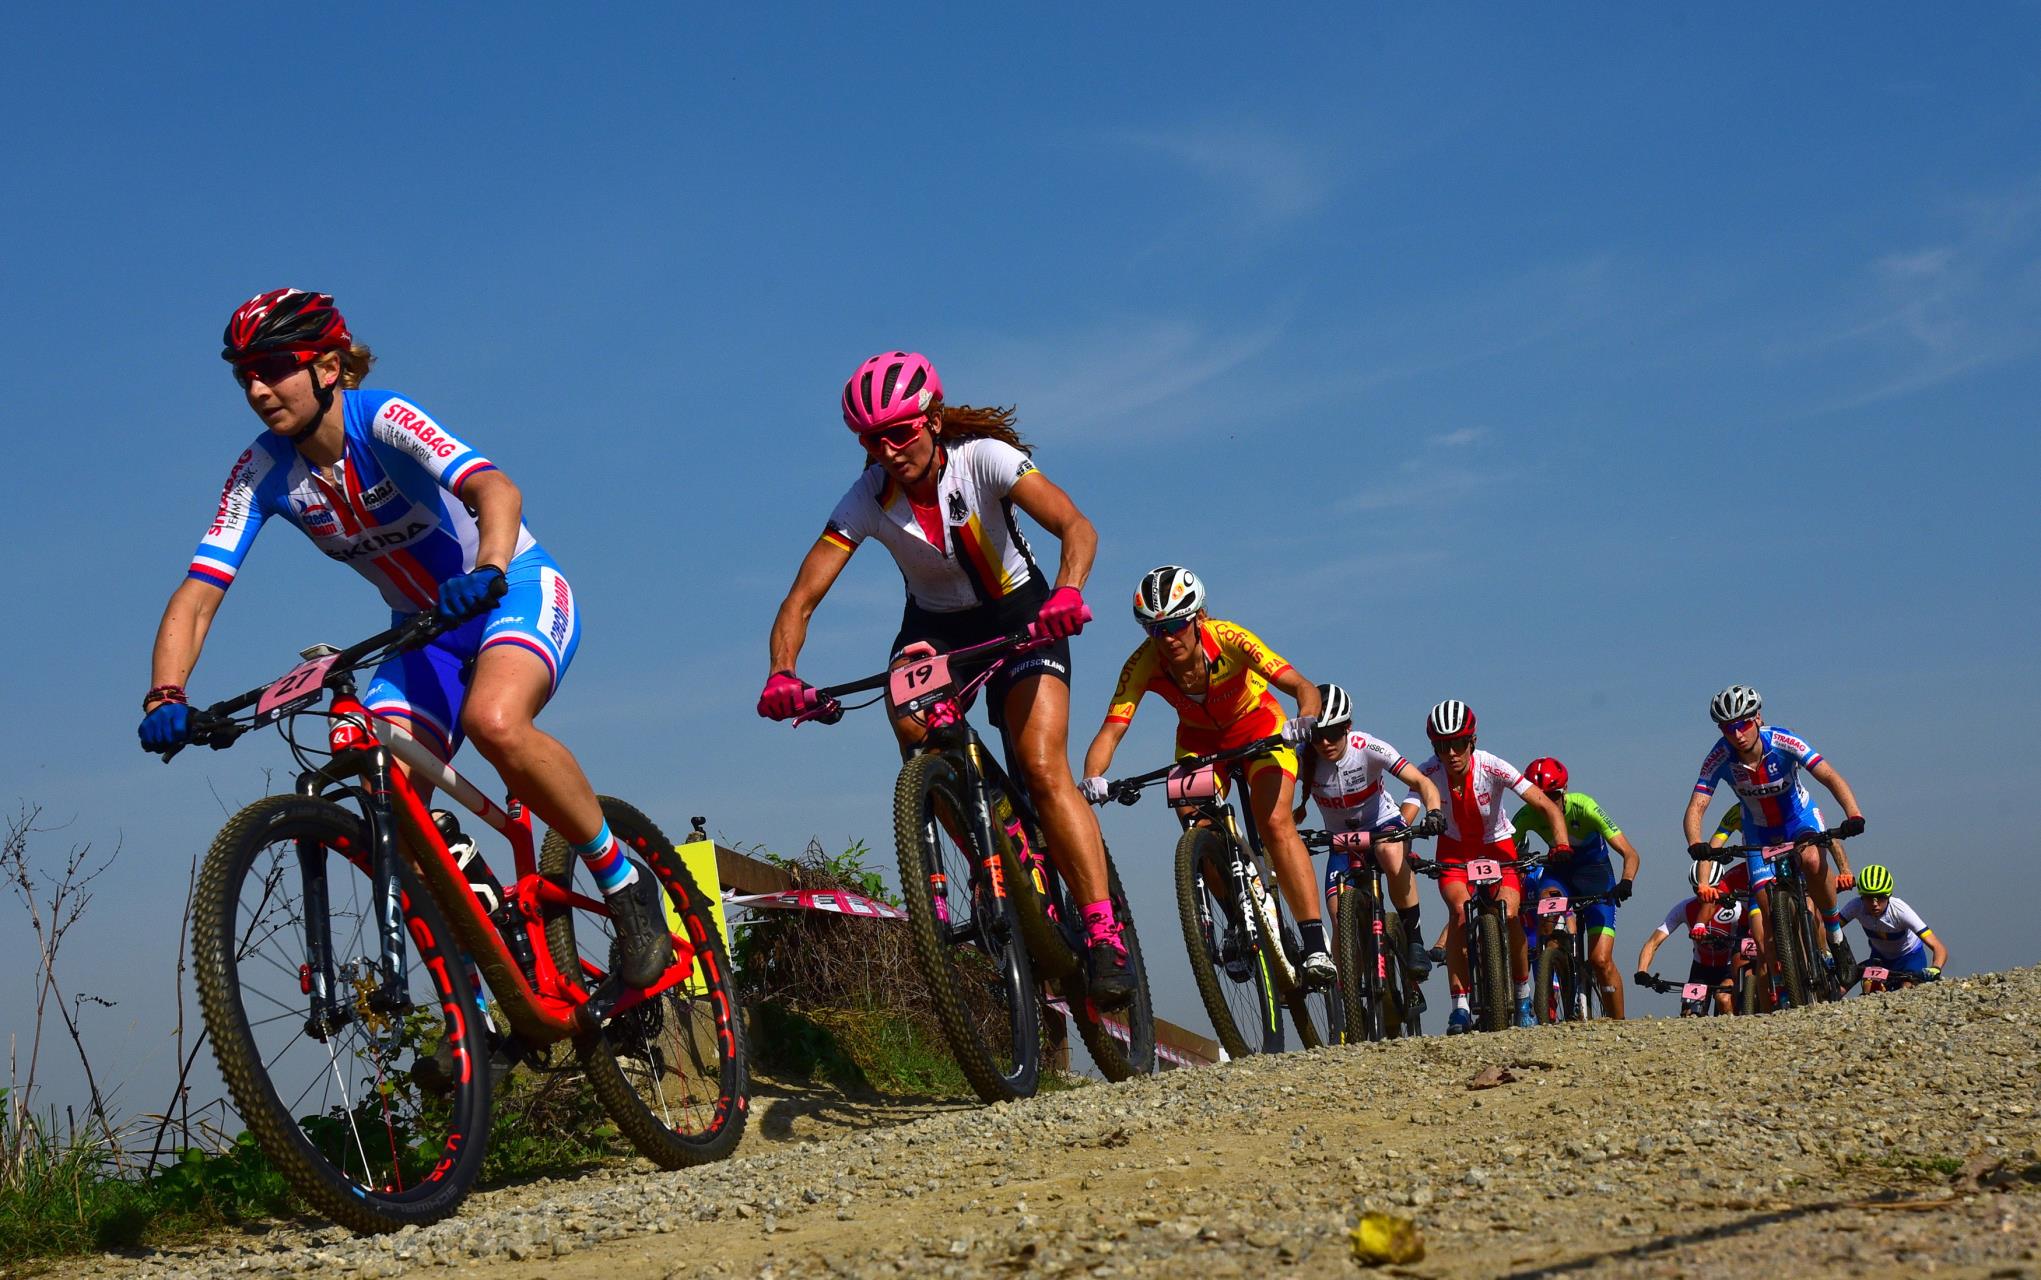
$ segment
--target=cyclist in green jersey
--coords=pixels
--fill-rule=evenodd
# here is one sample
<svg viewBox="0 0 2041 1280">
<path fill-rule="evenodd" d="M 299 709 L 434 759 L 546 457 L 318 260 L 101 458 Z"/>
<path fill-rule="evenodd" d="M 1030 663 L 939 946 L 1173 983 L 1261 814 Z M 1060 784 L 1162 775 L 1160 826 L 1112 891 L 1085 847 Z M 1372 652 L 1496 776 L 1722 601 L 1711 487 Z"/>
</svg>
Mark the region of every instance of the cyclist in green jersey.
<svg viewBox="0 0 2041 1280">
<path fill-rule="evenodd" d="M 1547 756 L 1530 762 L 1524 776 L 1563 809 L 1566 828 L 1572 837 L 1571 856 L 1552 858 L 1542 869 L 1543 879 L 1571 896 L 1611 894 L 1620 901 L 1630 898 L 1641 859 L 1629 840 L 1589 794 L 1568 790 L 1569 775 L 1563 763 Z M 1624 989 L 1614 961 L 1616 902 L 1587 904 L 1576 912 L 1577 926 L 1589 932 L 1589 957 L 1607 1018 L 1625 1018 Z M 1540 836 L 1548 847 L 1554 844 L 1547 814 L 1534 805 L 1520 809 L 1514 821 L 1514 838 L 1521 848 L 1528 835 Z M 1620 880 L 1615 874 L 1610 850 L 1622 857 L 1623 867 Z"/>
</svg>

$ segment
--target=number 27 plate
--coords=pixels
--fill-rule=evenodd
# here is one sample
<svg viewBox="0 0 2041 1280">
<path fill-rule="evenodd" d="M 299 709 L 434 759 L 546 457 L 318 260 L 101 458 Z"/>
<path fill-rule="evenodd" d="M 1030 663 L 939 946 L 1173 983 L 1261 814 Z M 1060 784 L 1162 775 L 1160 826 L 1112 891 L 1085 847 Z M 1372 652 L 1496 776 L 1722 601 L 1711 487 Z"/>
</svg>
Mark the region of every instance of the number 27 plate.
<svg viewBox="0 0 2041 1280">
<path fill-rule="evenodd" d="M 338 655 L 327 655 L 301 664 L 268 686 L 257 705 L 256 725 L 266 725 L 297 707 L 316 701 L 323 693 L 323 681 Z"/>
</svg>

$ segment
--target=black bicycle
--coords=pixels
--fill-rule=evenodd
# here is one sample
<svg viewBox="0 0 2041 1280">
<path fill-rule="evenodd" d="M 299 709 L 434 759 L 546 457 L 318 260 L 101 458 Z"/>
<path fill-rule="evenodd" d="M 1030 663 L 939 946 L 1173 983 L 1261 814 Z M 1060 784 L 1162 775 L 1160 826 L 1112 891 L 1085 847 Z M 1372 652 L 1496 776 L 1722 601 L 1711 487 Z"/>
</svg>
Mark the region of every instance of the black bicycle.
<svg viewBox="0 0 2041 1280">
<path fill-rule="evenodd" d="M 1387 905 L 1385 878 L 1371 851 L 1376 839 L 1406 843 L 1422 835 L 1407 829 L 1379 838 L 1364 830 L 1339 832 L 1304 830 L 1299 833 L 1308 848 L 1348 854 L 1348 868 L 1333 877 L 1326 896 L 1333 915 L 1333 952 L 1338 970 L 1342 1040 L 1351 1043 L 1421 1035 L 1425 1003 L 1420 986 L 1408 967 L 1408 940 L 1400 914 Z"/>
<path fill-rule="evenodd" d="M 1230 1056 L 1284 1051 L 1284 1015 L 1286 1011 L 1304 1048 L 1336 1042 L 1343 1017 L 1337 991 L 1312 989 L 1301 976 L 1302 939 L 1282 900 L 1279 885 L 1250 812 L 1238 813 L 1224 800 L 1222 775 L 1245 786 L 1245 762 L 1286 745 L 1279 734 L 1234 749 L 1180 760 L 1170 766 L 1111 782 L 1107 797 L 1131 806 L 1145 787 L 1162 783 L 1184 829 L 1175 851 L 1175 877 L 1180 919 L 1195 981 L 1218 1040 Z"/>
<path fill-rule="evenodd" d="M 1570 897 L 1560 894 L 1543 896 L 1525 904 L 1531 918 L 1525 921 L 1527 930 L 1549 926 L 1549 932 L 1535 942 L 1532 994 L 1533 1013 L 1540 1024 L 1590 1020 L 1605 1011 L 1606 996 L 1594 979 L 1587 935 L 1578 929 L 1578 911 L 1591 905 L 1619 902 L 1613 893 L 1601 892 Z"/>
<path fill-rule="evenodd" d="M 1505 1031 L 1511 1027 L 1515 1008 L 1508 941 L 1509 917 L 1500 891 L 1506 870 L 1513 868 L 1521 874 L 1541 866 L 1546 860 L 1545 853 L 1522 854 L 1511 864 L 1488 858 L 1470 860 L 1464 865 L 1469 891 L 1465 931 L 1470 979 L 1470 1006 L 1475 1028 L 1488 1031 Z M 1446 864 L 1411 855 L 1406 860 L 1415 871 L 1434 879 L 1442 877 Z M 1431 951 L 1435 962 L 1444 963 L 1447 957 L 1442 946 Z"/>
<path fill-rule="evenodd" d="M 1704 982 L 1679 983 L 1649 974 L 1637 974 L 1632 977 L 1637 986 L 1662 993 L 1680 992 L 1682 1017 L 1703 1017 L 1718 1013 L 1715 997 L 1718 990 L 1714 985 Z"/>
<path fill-rule="evenodd" d="M 1079 910 L 1047 854 L 1048 841 L 1008 751 L 1004 769 L 965 717 L 972 700 L 1010 658 L 1047 643 L 1030 629 L 945 654 L 914 647 L 884 673 L 818 691 L 821 703 L 795 720 L 836 724 L 846 709 L 839 699 L 881 689 L 890 713 L 924 722 L 927 735 L 907 752 L 894 793 L 894 826 L 900 874 L 919 965 L 933 990 L 940 1022 L 961 1070 L 982 1099 L 994 1103 L 1033 1095 L 1039 1085 L 1041 1026 L 1039 979 L 1057 984 L 1093 1060 L 1107 1080 L 1120 1081 L 1156 1070 L 1154 1018 L 1141 947 L 1130 904 L 1107 850 L 1108 888 L 1136 984 L 1134 997 L 1118 1015 L 1109 1017 L 1089 996 Z"/>
<path fill-rule="evenodd" d="M 1792 1006 L 1839 1000 L 1849 985 L 1845 975 L 1838 973 L 1821 922 L 1810 907 L 1798 850 L 1817 845 L 1826 851 L 1842 838 L 1837 829 L 1799 834 L 1786 843 L 1770 845 L 1727 844 L 1713 849 L 1696 861 L 1720 861 L 1731 856 L 1761 854 L 1771 866 L 1773 879 L 1762 893 L 1779 981 Z"/>
</svg>

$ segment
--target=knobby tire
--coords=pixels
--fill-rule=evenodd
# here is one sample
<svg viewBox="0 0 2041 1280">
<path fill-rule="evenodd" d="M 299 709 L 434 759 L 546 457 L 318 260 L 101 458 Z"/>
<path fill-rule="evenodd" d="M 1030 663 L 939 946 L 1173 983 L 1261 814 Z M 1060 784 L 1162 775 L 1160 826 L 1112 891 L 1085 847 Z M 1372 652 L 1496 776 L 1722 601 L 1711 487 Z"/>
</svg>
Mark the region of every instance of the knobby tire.
<svg viewBox="0 0 2041 1280">
<path fill-rule="evenodd" d="M 1152 1003 L 1133 912 L 1108 849 L 1106 855 L 1109 893 L 1128 953 L 1128 962 L 1136 983 L 1134 999 L 1117 1011 L 1099 1011 L 1087 998 L 1081 970 L 1064 979 L 1060 987 L 1082 1040 L 1102 1075 L 1109 1081 L 1118 1082 L 1156 1071 L 1156 1041 Z M 1110 1016 L 1128 1028 L 1129 1040 L 1121 1041 L 1104 1022 Z"/>
<path fill-rule="evenodd" d="M 1210 828 L 1195 826 L 1186 829 L 1175 846 L 1175 874 L 1180 922 L 1194 980 L 1217 1039 L 1231 1058 L 1280 1049 L 1282 1036 L 1281 1013 L 1264 957 L 1251 955 L 1249 976 L 1243 981 L 1228 976 L 1218 952 L 1226 929 L 1226 905 L 1208 895 L 1201 869 L 1209 865 L 1231 893 L 1226 841 Z M 1249 1026 L 1242 1026 L 1228 997 L 1229 990 L 1246 996 L 1242 1008 L 1253 1015 Z"/>
<path fill-rule="evenodd" d="M 1476 914 L 1471 926 L 1475 929 L 1476 944 L 1475 951 L 1480 971 L 1476 975 L 1482 998 L 1481 1027 L 1485 1030 L 1497 1032 L 1508 1030 L 1514 1021 L 1515 1005 L 1508 961 L 1507 932 L 1499 904 L 1489 904 Z"/>
<path fill-rule="evenodd" d="M 1344 1012 L 1344 1037 L 1347 1043 L 1371 1042 L 1384 1038 L 1377 972 L 1378 954 L 1375 949 L 1373 928 L 1374 904 L 1371 895 L 1359 884 L 1350 884 L 1338 895 L 1337 919 L 1334 930 L 1334 956 L 1340 973 L 1339 990 Z"/>
</svg>

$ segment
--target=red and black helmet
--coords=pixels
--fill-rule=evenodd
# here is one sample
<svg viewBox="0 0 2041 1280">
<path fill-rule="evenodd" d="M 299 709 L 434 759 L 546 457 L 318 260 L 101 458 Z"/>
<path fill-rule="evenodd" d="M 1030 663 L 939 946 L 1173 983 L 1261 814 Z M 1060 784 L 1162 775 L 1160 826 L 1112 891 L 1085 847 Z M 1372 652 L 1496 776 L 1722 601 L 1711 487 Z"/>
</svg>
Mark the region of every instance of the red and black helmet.
<svg viewBox="0 0 2041 1280">
<path fill-rule="evenodd" d="M 1525 778 L 1534 786 L 1543 791 L 1565 790 L 1568 784 L 1569 774 L 1563 763 L 1555 758 L 1543 757 L 1531 761 L 1524 771 Z"/>
<path fill-rule="evenodd" d="M 222 358 L 232 363 L 274 352 L 291 352 L 304 356 L 334 350 L 347 350 L 353 343 L 348 327 L 330 295 L 289 288 L 268 291 L 246 301 L 233 314 L 224 330 Z"/>
</svg>

